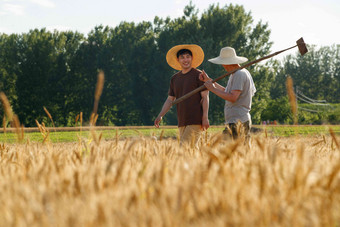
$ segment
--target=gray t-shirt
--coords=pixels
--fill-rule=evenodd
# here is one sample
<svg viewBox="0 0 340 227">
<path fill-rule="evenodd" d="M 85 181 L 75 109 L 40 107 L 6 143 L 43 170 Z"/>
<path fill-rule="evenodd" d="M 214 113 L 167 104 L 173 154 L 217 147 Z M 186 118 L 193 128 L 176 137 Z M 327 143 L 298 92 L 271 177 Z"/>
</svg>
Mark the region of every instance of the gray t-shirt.
<svg viewBox="0 0 340 227">
<path fill-rule="evenodd" d="M 228 94 L 233 90 L 240 90 L 241 93 L 237 100 L 233 103 L 228 101 L 225 102 L 225 106 L 224 110 L 225 118 L 226 123 L 237 123 L 239 120 L 243 123 L 247 121 L 251 121 L 251 117 L 249 113 L 251 107 L 252 101 L 252 97 L 256 91 L 256 89 L 252 78 L 248 70 L 244 69 L 241 69 L 232 74 L 229 79 L 225 90 Z"/>
</svg>

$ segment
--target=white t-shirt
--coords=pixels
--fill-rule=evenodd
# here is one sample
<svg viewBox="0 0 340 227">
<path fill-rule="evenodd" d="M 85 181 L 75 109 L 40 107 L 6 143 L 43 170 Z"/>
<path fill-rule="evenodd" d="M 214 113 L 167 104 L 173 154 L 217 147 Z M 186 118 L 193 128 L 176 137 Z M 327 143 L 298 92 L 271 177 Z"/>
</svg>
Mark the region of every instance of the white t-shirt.
<svg viewBox="0 0 340 227">
<path fill-rule="evenodd" d="M 237 100 L 233 103 L 225 100 L 225 106 L 224 110 L 225 118 L 226 123 L 237 123 L 239 120 L 243 123 L 247 121 L 251 121 L 251 117 L 249 113 L 251 106 L 252 102 L 252 98 L 256 90 L 253 80 L 248 70 L 244 69 L 241 69 L 232 74 L 229 79 L 225 91 L 229 93 L 233 90 L 240 90 L 241 93 Z"/>
</svg>

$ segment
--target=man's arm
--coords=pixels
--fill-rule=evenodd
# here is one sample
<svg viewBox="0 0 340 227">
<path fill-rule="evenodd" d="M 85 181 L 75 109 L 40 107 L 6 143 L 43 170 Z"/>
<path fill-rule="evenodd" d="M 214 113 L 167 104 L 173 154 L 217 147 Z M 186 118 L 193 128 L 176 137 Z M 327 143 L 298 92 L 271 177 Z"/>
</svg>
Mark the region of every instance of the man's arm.
<svg viewBox="0 0 340 227">
<path fill-rule="evenodd" d="M 213 80 L 206 74 L 207 73 L 203 70 L 199 76 L 199 78 L 200 80 L 205 82 L 211 80 Z M 214 84 L 217 89 L 224 91 L 225 89 L 226 88 L 222 86 L 216 82 Z"/>
<path fill-rule="evenodd" d="M 241 90 L 233 90 L 229 93 L 228 93 L 223 90 L 218 89 L 215 85 L 216 84 L 211 82 L 213 81 L 206 81 L 204 85 L 206 86 L 208 90 L 209 90 L 215 94 L 223 99 L 233 103 L 237 100 L 241 93 Z"/>
<path fill-rule="evenodd" d="M 209 91 L 207 90 L 201 92 L 202 102 L 203 115 L 202 118 L 202 129 L 205 130 L 209 128 L 208 112 L 209 108 Z"/>
<path fill-rule="evenodd" d="M 164 103 L 162 108 L 159 114 L 155 120 L 154 123 L 155 127 L 159 128 L 159 124 L 162 119 L 162 118 L 170 109 L 172 105 L 172 103 L 175 99 L 175 97 L 173 96 L 168 96 L 168 97 Z"/>
<path fill-rule="evenodd" d="M 216 82 L 214 84 L 216 88 L 220 90 L 221 91 L 225 91 L 225 87 L 222 86 Z"/>
</svg>

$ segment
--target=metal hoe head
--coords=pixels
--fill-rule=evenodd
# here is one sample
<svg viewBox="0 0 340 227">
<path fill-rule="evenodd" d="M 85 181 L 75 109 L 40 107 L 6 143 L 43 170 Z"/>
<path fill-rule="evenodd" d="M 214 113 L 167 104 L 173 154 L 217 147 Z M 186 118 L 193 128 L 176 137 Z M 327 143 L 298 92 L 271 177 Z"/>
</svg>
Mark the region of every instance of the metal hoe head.
<svg viewBox="0 0 340 227">
<path fill-rule="evenodd" d="M 308 52 L 307 46 L 306 45 L 302 37 L 300 39 L 296 41 L 299 51 L 302 56 Z"/>
</svg>

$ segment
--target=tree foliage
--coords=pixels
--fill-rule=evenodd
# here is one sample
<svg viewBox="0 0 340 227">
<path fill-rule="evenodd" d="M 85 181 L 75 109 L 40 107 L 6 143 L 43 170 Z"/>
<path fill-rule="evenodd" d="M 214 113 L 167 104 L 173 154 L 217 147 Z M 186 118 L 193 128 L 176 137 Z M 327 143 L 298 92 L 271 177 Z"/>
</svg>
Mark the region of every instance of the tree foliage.
<svg viewBox="0 0 340 227">
<path fill-rule="evenodd" d="M 286 96 L 285 80 L 289 74 L 292 77 L 294 82 L 294 87 L 304 93 L 302 94 L 312 100 L 324 100 L 328 103 L 339 103 L 340 99 L 340 51 L 340 46 L 326 46 L 318 49 L 314 46 L 308 46 L 309 52 L 303 56 L 298 53 L 286 57 L 283 62 L 281 67 L 277 69 L 277 74 L 271 90 L 271 97 L 275 99 Z M 306 113 L 306 111 L 301 110 L 299 114 L 301 115 L 300 122 L 308 123 L 335 123 L 334 119 L 338 119 L 340 113 L 335 113 L 332 109 L 324 107 L 323 109 L 317 108 L 316 113 Z M 316 107 L 320 107 L 320 105 L 314 105 L 311 103 L 307 109 L 313 110 Z M 298 105 L 302 106 L 307 103 L 298 100 Z"/>
<path fill-rule="evenodd" d="M 238 55 L 247 57 L 250 61 L 269 54 L 272 43 L 270 41 L 270 30 L 267 23 L 260 22 L 253 24 L 252 14 L 239 5 L 212 5 L 201 14 L 191 2 L 184 10 L 183 16 L 172 19 L 155 17 L 153 22 L 142 22 L 137 24 L 132 22 L 121 22 L 117 27 L 96 26 L 87 36 L 73 31 L 62 32 L 33 29 L 27 33 L 10 35 L 0 34 L 0 91 L 5 92 L 24 126 L 34 126 L 36 118 L 39 121 L 48 119 L 42 107 L 47 108 L 53 117 L 57 126 L 74 125 L 76 115 L 83 111 L 85 120 L 89 119 L 93 108 L 94 94 L 98 70 L 105 71 L 105 83 L 98 111 L 98 123 L 104 125 L 151 125 L 166 99 L 170 78 L 176 71 L 167 65 L 165 58 L 167 52 L 173 45 L 194 43 L 199 45 L 204 49 L 206 59 L 199 68 L 205 70 L 213 79 L 227 72 L 220 66 L 212 64 L 206 60 L 218 56 L 221 48 L 227 46 L 234 47 Z M 312 97 L 326 99 L 331 102 L 338 102 L 340 78 L 339 47 L 325 47 L 319 50 L 314 50 L 303 57 L 288 56 L 282 67 L 276 62 L 270 61 L 265 64 L 255 65 L 249 68 L 258 90 L 253 100 L 252 118 L 254 123 L 258 123 L 269 114 L 275 114 L 267 109 L 278 107 L 271 100 L 277 99 L 282 101 L 285 95 L 284 78 L 289 73 L 299 85 Z M 224 124 L 223 110 L 224 101 L 211 93 L 210 100 L 209 120 L 213 124 Z M 172 108 L 165 117 L 163 123 L 173 125 L 177 123 L 175 108 Z M 224 86 L 227 82 L 227 78 L 219 82 Z M 0 109 L 0 116 L 4 111 Z"/>
</svg>

